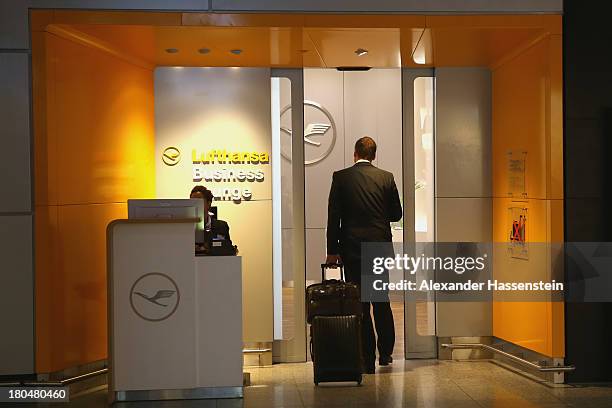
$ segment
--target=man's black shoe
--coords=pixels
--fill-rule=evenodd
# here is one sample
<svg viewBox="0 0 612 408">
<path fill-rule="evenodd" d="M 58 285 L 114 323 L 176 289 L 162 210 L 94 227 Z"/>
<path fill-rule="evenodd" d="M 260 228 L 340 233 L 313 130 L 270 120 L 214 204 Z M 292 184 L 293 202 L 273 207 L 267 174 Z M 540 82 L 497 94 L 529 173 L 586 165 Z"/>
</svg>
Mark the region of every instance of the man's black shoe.
<svg viewBox="0 0 612 408">
<path fill-rule="evenodd" d="M 379 361 L 379 365 L 382 366 L 386 366 L 392 363 L 393 359 L 392 356 L 380 356 Z"/>
</svg>

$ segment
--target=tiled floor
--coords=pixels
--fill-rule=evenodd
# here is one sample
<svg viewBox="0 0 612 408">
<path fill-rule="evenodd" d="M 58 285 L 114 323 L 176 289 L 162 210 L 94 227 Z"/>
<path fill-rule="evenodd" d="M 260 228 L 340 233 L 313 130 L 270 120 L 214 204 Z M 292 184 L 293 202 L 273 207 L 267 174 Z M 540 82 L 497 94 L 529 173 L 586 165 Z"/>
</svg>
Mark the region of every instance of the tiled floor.
<svg viewBox="0 0 612 408">
<path fill-rule="evenodd" d="M 276 407 L 383 407 L 488 408 L 557 408 L 564 407 L 595 408 L 612 407 L 612 387 L 576 387 L 554 388 L 539 383 L 489 362 L 459 362 L 429 360 L 395 361 L 392 367 L 378 368 L 376 375 L 366 375 L 362 386 L 346 384 L 332 384 L 315 387 L 312 381 L 312 367 L 310 363 L 282 364 L 267 368 L 250 368 L 252 386 L 245 388 L 244 400 L 195 401 L 116 404 L 117 407 L 177 408 L 189 407 L 261 408 Z M 106 392 L 103 390 L 74 400 L 69 407 L 106 407 Z M 67 407 L 65 403 L 57 407 Z"/>
</svg>

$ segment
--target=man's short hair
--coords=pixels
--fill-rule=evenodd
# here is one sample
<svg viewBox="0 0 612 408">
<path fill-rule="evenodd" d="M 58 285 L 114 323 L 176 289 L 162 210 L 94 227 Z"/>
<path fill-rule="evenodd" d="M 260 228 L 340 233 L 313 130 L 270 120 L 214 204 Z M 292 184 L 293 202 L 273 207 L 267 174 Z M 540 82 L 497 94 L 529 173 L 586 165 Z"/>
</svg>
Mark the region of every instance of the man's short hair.
<svg viewBox="0 0 612 408">
<path fill-rule="evenodd" d="M 191 190 L 191 194 L 198 193 L 200 193 L 204 199 L 205 199 L 210 203 L 212 203 L 214 197 L 211 191 L 207 189 L 207 188 L 201 185 L 197 185 Z"/>
<path fill-rule="evenodd" d="M 370 136 L 365 136 L 357 140 L 355 144 L 355 153 L 359 159 L 364 159 L 370 161 L 374 160 L 376 156 L 376 151 L 377 147 L 375 142 Z"/>
</svg>

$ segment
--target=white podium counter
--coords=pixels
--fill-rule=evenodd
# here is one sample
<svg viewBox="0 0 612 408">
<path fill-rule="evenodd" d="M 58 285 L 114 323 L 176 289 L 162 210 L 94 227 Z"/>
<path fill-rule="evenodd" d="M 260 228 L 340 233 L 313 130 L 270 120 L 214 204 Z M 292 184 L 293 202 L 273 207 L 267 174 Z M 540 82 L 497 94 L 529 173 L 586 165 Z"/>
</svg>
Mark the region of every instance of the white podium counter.
<svg viewBox="0 0 612 408">
<path fill-rule="evenodd" d="M 236 256 L 212 257 L 194 257 L 194 219 L 154 220 L 114 220 L 107 228 L 108 282 L 109 399 L 113 401 L 219 398 L 239 398 L 243 396 L 242 317 L 242 277 L 241 258 Z"/>
</svg>

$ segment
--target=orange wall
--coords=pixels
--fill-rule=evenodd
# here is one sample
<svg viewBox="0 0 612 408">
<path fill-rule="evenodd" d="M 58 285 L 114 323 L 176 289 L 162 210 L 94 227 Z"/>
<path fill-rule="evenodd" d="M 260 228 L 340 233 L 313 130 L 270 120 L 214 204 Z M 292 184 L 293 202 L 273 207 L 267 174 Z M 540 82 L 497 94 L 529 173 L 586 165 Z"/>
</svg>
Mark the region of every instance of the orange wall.
<svg viewBox="0 0 612 408">
<path fill-rule="evenodd" d="M 129 63 L 108 53 L 41 31 L 33 32 L 33 74 L 35 148 L 36 330 L 36 369 L 38 373 L 52 372 L 107 358 L 106 297 L 106 226 L 110 220 L 126 217 L 126 200 L 129 196 L 154 197 L 154 116 L 152 71 Z"/>
<path fill-rule="evenodd" d="M 516 205 L 528 208 L 527 241 L 533 243 L 563 242 L 562 113 L 562 48 L 560 35 L 548 35 L 493 70 L 493 239 L 497 242 L 507 242 L 511 226 L 508 207 Z M 493 332 L 495 336 L 551 357 L 564 357 L 564 320 L 562 303 L 532 302 L 495 302 L 493 308 Z M 528 198 L 514 203 L 508 196 L 508 175 L 506 153 L 514 149 L 527 151 L 526 178 Z M 516 260 L 503 253 L 495 257 L 494 270 L 521 268 L 539 273 L 551 270 L 553 253 L 543 258 L 536 256 L 537 249 L 534 245 L 528 260 Z"/>
</svg>

